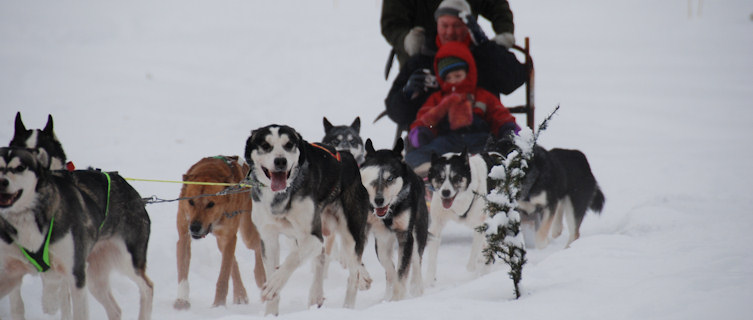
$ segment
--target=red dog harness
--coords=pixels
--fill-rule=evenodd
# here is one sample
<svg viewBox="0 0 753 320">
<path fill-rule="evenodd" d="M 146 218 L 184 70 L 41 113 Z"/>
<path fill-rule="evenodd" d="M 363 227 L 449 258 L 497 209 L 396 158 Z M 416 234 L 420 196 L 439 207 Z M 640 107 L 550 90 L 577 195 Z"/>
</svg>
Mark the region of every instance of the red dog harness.
<svg viewBox="0 0 753 320">
<path fill-rule="evenodd" d="M 339 152 L 337 151 L 334 153 L 325 147 L 315 143 L 311 143 L 309 144 L 325 151 L 333 157 L 339 162 L 341 162 L 341 156 Z"/>
</svg>

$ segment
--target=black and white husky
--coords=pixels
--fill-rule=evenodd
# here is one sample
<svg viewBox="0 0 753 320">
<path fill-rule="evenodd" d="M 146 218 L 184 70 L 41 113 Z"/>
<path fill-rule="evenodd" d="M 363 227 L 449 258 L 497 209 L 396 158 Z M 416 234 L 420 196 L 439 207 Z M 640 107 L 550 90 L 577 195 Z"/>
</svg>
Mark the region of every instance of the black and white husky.
<svg viewBox="0 0 753 320">
<path fill-rule="evenodd" d="M 25 274 L 41 274 L 44 285 L 43 302 L 46 312 L 55 312 L 62 306 L 62 318 L 88 319 L 88 307 L 86 286 L 104 307 L 110 319 L 119 319 L 121 311 L 110 292 L 109 277 L 111 269 L 119 269 L 137 283 L 141 294 L 139 319 L 150 319 L 153 291 L 151 282 L 146 275 L 146 253 L 150 221 L 140 202 L 143 215 L 122 216 L 106 209 L 92 193 L 106 197 L 106 191 L 84 190 L 80 187 L 80 181 L 91 177 L 76 176 L 66 171 L 53 172 L 48 169 L 49 161 L 43 149 L 33 152 L 28 148 L 0 148 L 0 217 L 3 239 L 6 243 L 1 252 L 3 278 L 0 282 L 0 298 L 18 289 Z M 11 305 L 14 317 L 23 317 L 23 306 Z M 12 297 L 11 304 L 23 303 Z"/>
<path fill-rule="evenodd" d="M 340 153 L 330 147 L 307 143 L 294 128 L 282 125 L 270 125 L 253 131 L 247 140 L 245 150 L 245 158 L 251 167 L 249 177 L 253 185 L 251 194 L 254 208 L 252 219 L 262 237 L 263 259 L 267 280 L 262 289 L 262 300 L 266 302 L 266 314 L 279 314 L 279 293 L 293 272 L 308 258 L 315 258 L 314 280 L 309 295 L 309 305 L 321 306 L 324 300 L 322 287 L 324 266 L 323 235 L 333 232 L 341 238 L 341 257 L 350 272 L 344 306 L 353 308 L 358 288 L 367 290 L 371 280 L 361 260 L 367 236 L 368 194 L 362 185 L 357 163 L 349 152 Z M 279 234 L 283 234 L 294 240 L 295 246 L 280 265 Z"/>
<path fill-rule="evenodd" d="M 325 116 L 323 120 L 325 135 L 321 142 L 328 144 L 334 147 L 339 151 L 349 151 L 355 158 L 358 164 L 361 165 L 364 161 L 365 152 L 362 138 L 360 136 L 360 117 L 356 117 L 350 126 L 340 125 L 342 126 L 333 126 Z"/>
<path fill-rule="evenodd" d="M 590 209 L 600 214 L 605 202 L 605 197 L 597 183 L 586 157 L 581 151 L 555 148 L 548 151 L 542 147 L 534 146 L 534 153 L 524 180 L 518 203 L 518 209 L 523 213 L 522 218 L 524 223 L 534 223 L 536 232 L 535 241 L 537 248 L 544 248 L 549 242 L 550 228 L 552 237 L 557 238 L 563 230 L 563 219 L 567 222 L 570 235 L 566 246 L 570 245 L 573 241 L 579 238 L 579 229 L 586 212 Z"/>
<path fill-rule="evenodd" d="M 454 221 L 472 229 L 473 237 L 467 269 L 472 272 L 478 270 L 483 263 L 482 251 L 486 243 L 484 234 L 476 231 L 477 227 L 483 225 L 486 218 L 486 202 L 484 198 L 488 191 L 488 175 L 490 167 L 490 162 L 488 158 L 480 154 L 471 156 L 464 150 L 461 154 L 449 153 L 442 156 L 432 155 L 431 165 L 428 176 L 433 192 L 430 209 L 431 224 L 429 230 L 427 279 L 432 283 L 436 280 L 437 256 L 441 238 L 441 233 L 448 221 Z"/>
<path fill-rule="evenodd" d="M 369 217 L 369 223 L 375 237 L 377 258 L 385 269 L 387 288 L 384 299 L 399 300 L 405 297 L 406 284 L 410 271 L 411 283 L 411 293 L 415 296 L 423 294 L 423 282 L 421 270 L 423 253 L 427 240 L 429 219 L 423 182 L 405 162 L 402 155 L 403 145 L 402 138 L 398 140 L 393 150 L 385 149 L 376 151 L 370 139 L 366 143 L 366 152 L 365 161 L 360 168 L 362 181 L 369 194 L 369 201 L 373 210 Z M 396 240 L 398 245 L 398 259 L 397 270 L 392 259 Z"/>
<path fill-rule="evenodd" d="M 93 261 L 103 259 L 109 263 L 97 262 L 89 265 L 89 269 L 98 268 L 94 272 L 102 286 L 96 287 L 90 286 L 90 290 L 106 290 L 106 294 L 94 294 L 105 307 L 109 317 L 119 317 L 121 312 L 116 302 L 109 294 L 109 275 L 112 270 L 119 270 L 136 282 L 140 289 L 142 308 L 140 312 L 140 319 L 147 319 L 151 316 L 152 296 L 152 284 L 144 272 L 146 267 L 146 253 L 150 230 L 150 220 L 141 197 L 135 189 L 122 177 L 116 172 L 103 172 L 96 170 L 78 170 L 67 172 L 57 170 L 72 169 L 72 165 L 66 161 L 65 153 L 54 132 L 52 116 L 48 116 L 47 123 L 43 129 L 26 129 L 19 112 L 15 120 L 15 132 L 10 144 L 13 147 L 25 148 L 35 154 L 41 166 L 51 171 L 53 176 L 65 176 L 107 216 L 97 235 L 95 249 L 88 258 Z M 43 305 L 45 313 L 55 313 L 61 305 L 65 310 L 69 305 L 66 298 L 61 298 L 56 285 L 44 280 Z M 13 314 L 23 314 L 23 302 L 17 289 L 11 292 L 11 308 Z"/>
<path fill-rule="evenodd" d="M 45 151 L 50 161 L 48 165 L 49 169 L 54 170 L 73 169 L 72 163 L 66 162 L 66 156 L 61 144 L 55 135 L 53 125 L 53 119 L 51 115 L 48 115 L 47 123 L 43 129 L 27 129 L 22 120 L 20 112 L 17 112 L 15 119 L 15 128 L 14 135 L 9 145 L 13 147 L 22 147 L 37 150 L 41 149 Z"/>
</svg>

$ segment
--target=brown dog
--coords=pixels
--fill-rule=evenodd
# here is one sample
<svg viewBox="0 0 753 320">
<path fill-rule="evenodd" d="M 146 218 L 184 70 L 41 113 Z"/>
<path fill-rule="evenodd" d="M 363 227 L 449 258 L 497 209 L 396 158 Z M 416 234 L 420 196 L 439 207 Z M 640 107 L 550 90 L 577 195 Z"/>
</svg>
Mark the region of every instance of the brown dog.
<svg viewBox="0 0 753 320">
<path fill-rule="evenodd" d="M 210 233 L 215 235 L 222 258 L 220 273 L 217 281 L 215 298 L 213 306 L 225 305 L 228 289 L 228 279 L 232 275 L 233 283 L 233 300 L 235 304 L 248 303 L 248 297 L 240 275 L 235 255 L 237 235 L 239 229 L 245 245 L 255 251 L 256 260 L 254 270 L 255 281 L 259 288 L 266 282 L 261 256 L 261 246 L 259 233 L 251 220 L 252 200 L 247 192 L 218 196 L 196 197 L 205 194 L 215 194 L 225 189 L 225 186 L 184 184 L 180 194 L 180 198 L 191 198 L 179 202 L 177 218 L 177 226 L 179 237 L 177 244 L 178 296 L 174 304 L 175 309 L 190 309 L 188 276 L 191 254 L 191 239 L 201 239 Z M 238 183 L 244 179 L 249 170 L 247 164 L 238 162 L 238 157 L 219 156 L 204 158 L 193 165 L 183 177 L 183 181 L 203 182 Z"/>
</svg>

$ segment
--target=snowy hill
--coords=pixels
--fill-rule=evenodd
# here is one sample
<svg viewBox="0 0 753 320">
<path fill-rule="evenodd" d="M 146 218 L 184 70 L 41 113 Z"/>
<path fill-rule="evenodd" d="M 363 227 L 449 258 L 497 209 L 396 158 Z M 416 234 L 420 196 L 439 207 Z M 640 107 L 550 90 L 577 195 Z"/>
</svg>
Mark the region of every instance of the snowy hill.
<svg viewBox="0 0 753 320">
<path fill-rule="evenodd" d="M 325 284 L 326 302 L 320 310 L 307 310 L 306 305 L 311 276 L 307 265 L 297 271 L 282 292 L 280 319 L 709 319 L 753 319 L 753 197 L 753 173 L 748 162 L 753 156 L 753 4 L 749 1 L 597 1 L 512 1 L 518 42 L 530 36 L 536 71 L 537 119 L 541 119 L 558 104 L 562 107 L 540 140 L 545 147 L 578 148 L 586 154 L 607 199 L 603 214 L 586 216 L 579 239 L 567 250 L 562 236 L 543 250 L 530 249 L 522 280 L 523 296 L 516 301 L 504 266 L 496 265 L 485 275 L 473 275 L 464 270 L 471 238 L 465 228 L 451 224 L 439 253 L 438 283 L 422 296 L 398 302 L 383 302 L 384 274 L 370 242 L 363 258 L 375 282 L 370 290 L 359 293 L 355 310 L 342 309 L 346 272 L 333 264 Z M 27 127 L 43 127 L 48 113 L 55 118 L 55 129 L 69 157 L 80 167 L 92 166 L 120 172 L 124 177 L 176 180 L 199 158 L 220 154 L 241 154 L 250 130 L 272 123 L 290 124 L 313 142 L 323 137 L 322 115 L 336 124 L 348 124 L 358 115 L 363 120 L 362 136 L 371 138 L 379 149 L 390 146 L 395 128 L 387 119 L 372 125 L 392 81 L 384 81 L 383 70 L 389 48 L 379 32 L 380 1 L 135 1 L 123 2 L 79 1 L 2 1 L 0 9 L 0 141 L 11 141 L 15 111 L 21 111 Z M 220 256 L 212 237 L 194 242 L 190 276 L 192 309 L 178 312 L 171 308 L 177 292 L 175 215 L 177 203 L 148 205 L 152 226 L 147 272 L 155 284 L 153 319 L 261 319 L 263 310 L 251 273 L 253 256 L 239 245 L 237 255 L 251 303 L 211 309 Z M 28 319 L 57 319 L 40 311 L 40 277 L 26 277 L 22 288 Z M 136 317 L 137 290 L 127 278 L 114 275 L 114 293 L 128 320 Z M 177 198 L 180 185 L 133 182 L 143 197 Z M 105 318 L 104 309 L 93 299 L 89 301 L 93 320 Z M 8 298 L 0 300 L 0 318 L 9 319 Z M 502 98 L 507 105 L 519 104 L 521 93 Z"/>
</svg>

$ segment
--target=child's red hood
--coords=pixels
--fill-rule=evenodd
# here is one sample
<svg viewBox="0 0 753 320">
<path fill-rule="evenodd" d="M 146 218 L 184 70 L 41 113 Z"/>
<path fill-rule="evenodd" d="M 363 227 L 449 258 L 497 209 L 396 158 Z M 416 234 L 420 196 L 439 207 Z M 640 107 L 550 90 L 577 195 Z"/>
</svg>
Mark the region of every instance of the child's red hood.
<svg viewBox="0 0 753 320">
<path fill-rule="evenodd" d="M 440 47 L 434 59 L 434 67 L 435 75 L 439 76 L 438 61 L 443 58 L 452 56 L 464 60 L 468 65 L 468 70 L 466 78 L 462 82 L 455 84 L 450 84 L 445 82 L 439 77 L 436 78 L 441 88 L 443 93 L 457 92 L 458 93 L 473 93 L 475 90 L 477 82 L 477 71 L 474 59 L 467 45 L 461 42 L 447 42 Z"/>
</svg>

